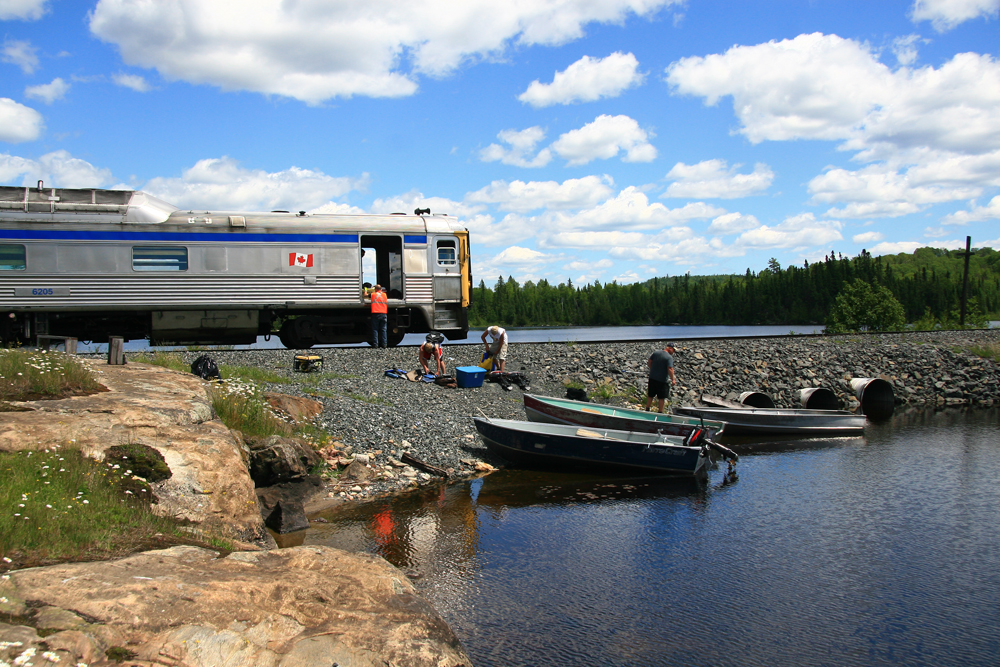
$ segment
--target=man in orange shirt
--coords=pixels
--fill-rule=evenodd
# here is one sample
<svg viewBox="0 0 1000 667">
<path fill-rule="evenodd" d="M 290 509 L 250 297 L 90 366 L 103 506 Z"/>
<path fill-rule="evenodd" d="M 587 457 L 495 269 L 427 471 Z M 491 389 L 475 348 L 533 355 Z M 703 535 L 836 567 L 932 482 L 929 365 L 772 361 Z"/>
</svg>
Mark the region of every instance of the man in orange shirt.
<svg viewBox="0 0 1000 667">
<path fill-rule="evenodd" d="M 373 288 L 372 292 L 367 298 L 371 301 L 372 324 L 372 347 L 387 348 L 387 297 L 381 285 L 377 284 Z"/>
</svg>

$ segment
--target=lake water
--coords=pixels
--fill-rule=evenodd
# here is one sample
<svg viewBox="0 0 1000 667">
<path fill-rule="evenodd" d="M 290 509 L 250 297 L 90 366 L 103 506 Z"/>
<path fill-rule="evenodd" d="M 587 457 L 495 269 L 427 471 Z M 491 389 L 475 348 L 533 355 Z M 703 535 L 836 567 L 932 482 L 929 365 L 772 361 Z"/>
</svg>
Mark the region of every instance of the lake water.
<svg viewBox="0 0 1000 667">
<path fill-rule="evenodd" d="M 512 470 L 323 514 L 330 524 L 316 524 L 306 533 L 305 542 L 378 553 L 406 571 L 459 636 L 476 666 L 818 665 L 997 665 L 1000 651 L 1000 409 L 900 413 L 884 424 L 868 424 L 864 438 L 788 441 L 744 451 L 734 478 L 724 468 L 711 472 L 707 483 L 649 478 L 610 478 Z"/>
</svg>

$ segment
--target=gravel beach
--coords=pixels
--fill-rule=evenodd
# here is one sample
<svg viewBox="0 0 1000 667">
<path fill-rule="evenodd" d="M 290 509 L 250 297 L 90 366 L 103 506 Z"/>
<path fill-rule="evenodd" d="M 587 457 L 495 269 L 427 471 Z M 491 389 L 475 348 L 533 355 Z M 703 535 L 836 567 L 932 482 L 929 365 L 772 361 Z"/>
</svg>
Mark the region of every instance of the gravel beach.
<svg viewBox="0 0 1000 667">
<path fill-rule="evenodd" d="M 265 386 L 265 390 L 310 397 L 324 404 L 316 423 L 335 438 L 340 449 L 368 463 L 373 475 L 362 483 L 342 483 L 329 489 L 329 498 L 360 499 L 429 481 L 432 476 L 399 463 L 403 452 L 455 475 L 474 474 L 476 461 L 499 467 L 505 463 L 488 452 L 476 436 L 472 416 L 524 419 L 521 388 L 506 389 L 488 381 L 480 388 L 456 389 L 384 376 L 386 368 L 419 369 L 416 347 L 385 348 L 331 348 L 308 350 L 217 350 L 181 352 L 187 362 L 207 353 L 221 365 L 257 366 L 288 377 L 290 382 Z M 677 340 L 675 403 L 691 404 L 703 393 L 734 399 L 742 391 L 767 392 L 779 407 L 798 407 L 798 390 L 809 386 L 833 389 L 848 410 L 858 406 L 846 380 L 880 377 L 892 383 L 898 404 L 994 406 L 1000 399 L 1000 366 L 969 351 L 969 347 L 1000 344 L 1000 329 L 956 332 L 919 332 L 901 334 Z M 647 358 L 666 341 L 648 342 L 511 344 L 506 370 L 528 375 L 532 393 L 564 397 L 567 385 L 585 388 L 591 400 L 632 406 L 644 396 Z M 444 345 L 448 369 L 475 363 L 482 348 L 476 345 Z M 293 373 L 292 361 L 297 352 L 322 355 L 322 373 Z"/>
</svg>

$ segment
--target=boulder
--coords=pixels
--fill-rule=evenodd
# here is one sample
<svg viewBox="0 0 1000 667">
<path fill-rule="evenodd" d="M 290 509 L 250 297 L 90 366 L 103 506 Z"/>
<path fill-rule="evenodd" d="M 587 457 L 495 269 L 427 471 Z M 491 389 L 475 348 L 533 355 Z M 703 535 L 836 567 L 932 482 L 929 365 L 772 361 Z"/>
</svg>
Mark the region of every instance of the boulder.
<svg viewBox="0 0 1000 667">
<path fill-rule="evenodd" d="M 250 475 L 257 487 L 264 487 L 287 482 L 301 481 L 310 474 L 314 467 L 322 463 L 323 459 L 308 445 L 296 439 L 276 435 L 261 439 L 243 437 L 250 453 Z"/>
<path fill-rule="evenodd" d="M 268 515 L 264 517 L 265 525 L 280 535 L 307 529 L 310 526 L 302 504 L 286 501 L 283 505 L 282 501 L 278 501 Z"/>
<path fill-rule="evenodd" d="M 374 473 L 363 463 L 355 458 L 341 473 L 340 479 L 347 481 L 365 481 L 370 479 Z"/>
<path fill-rule="evenodd" d="M 452 631 L 416 591 L 405 575 L 380 557 L 311 545 L 272 551 L 234 552 L 225 557 L 209 549 L 181 546 L 148 552 L 113 561 L 66 564 L 9 572 L 9 579 L 0 580 L 0 592 L 9 613 L 41 628 L 41 616 L 79 619 L 72 628 L 51 634 L 29 627 L 0 624 L 0 662 L 13 664 L 26 653 L 41 658 L 44 651 L 52 651 L 63 665 L 85 663 L 93 667 L 121 664 L 172 665 L 191 667 L 299 667 L 312 666 L 367 667 L 390 664 L 399 667 L 471 667 L 471 662 Z"/>
<path fill-rule="evenodd" d="M 322 479 L 314 474 L 299 482 L 289 482 L 257 489 L 256 493 L 261 513 L 266 526 L 275 532 L 281 534 L 297 531 L 308 527 L 304 506 L 314 496 L 323 489 Z"/>
<path fill-rule="evenodd" d="M 297 422 L 309 421 L 320 415 L 324 409 L 322 403 L 308 398 L 277 393 L 268 392 L 264 394 L 264 398 L 273 409 L 287 416 Z"/>
<path fill-rule="evenodd" d="M 0 452 L 56 446 L 77 446 L 85 455 L 102 460 L 112 446 L 137 453 L 142 448 L 154 449 L 166 470 L 155 464 L 160 480 L 149 484 L 158 502 L 152 506 L 156 513 L 197 524 L 229 539 L 261 545 L 272 544 L 257 507 L 253 487 L 238 443 L 230 431 L 215 418 L 206 389 L 208 383 L 193 375 L 146 364 L 110 365 L 98 360 L 82 360 L 108 390 L 92 395 L 22 403 L 32 411 L 6 413 L 0 425 Z"/>
</svg>

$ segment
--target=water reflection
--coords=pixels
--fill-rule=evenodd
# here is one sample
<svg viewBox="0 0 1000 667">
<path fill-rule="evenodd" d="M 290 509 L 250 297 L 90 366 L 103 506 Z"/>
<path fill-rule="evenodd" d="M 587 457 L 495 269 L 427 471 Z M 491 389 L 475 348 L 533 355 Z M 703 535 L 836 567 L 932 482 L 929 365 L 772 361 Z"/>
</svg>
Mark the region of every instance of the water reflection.
<svg viewBox="0 0 1000 667">
<path fill-rule="evenodd" d="M 868 427 L 865 437 L 784 442 L 742 453 L 738 481 L 715 469 L 705 484 L 679 478 L 610 478 L 512 470 L 324 514 L 330 524 L 314 524 L 305 541 L 377 553 L 404 569 L 459 635 L 476 665 L 856 665 L 893 664 L 988 665 L 1000 654 L 1000 623 L 995 612 L 1000 573 L 1000 523 L 994 519 L 1000 503 L 1000 410 L 899 411 L 890 421 Z"/>
</svg>

